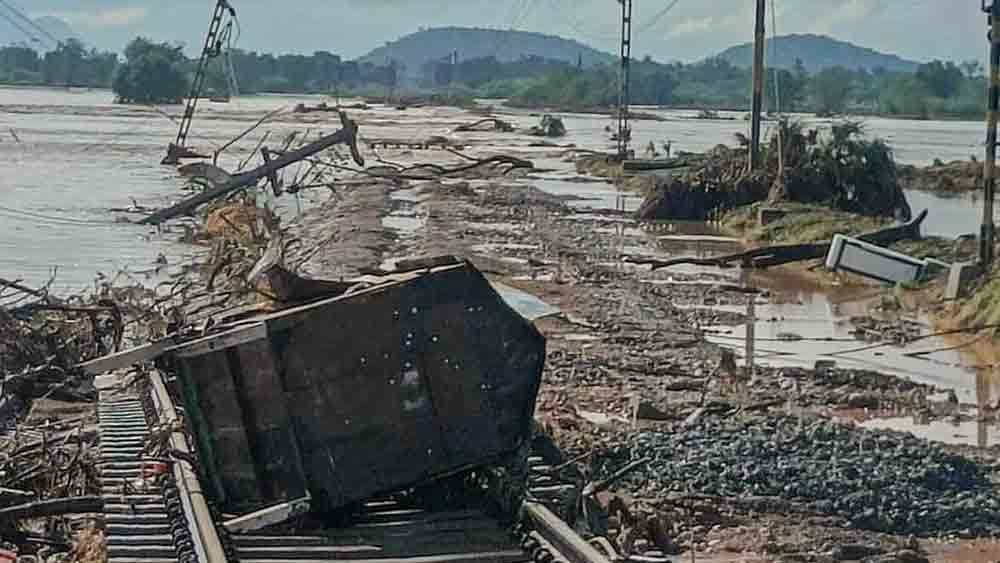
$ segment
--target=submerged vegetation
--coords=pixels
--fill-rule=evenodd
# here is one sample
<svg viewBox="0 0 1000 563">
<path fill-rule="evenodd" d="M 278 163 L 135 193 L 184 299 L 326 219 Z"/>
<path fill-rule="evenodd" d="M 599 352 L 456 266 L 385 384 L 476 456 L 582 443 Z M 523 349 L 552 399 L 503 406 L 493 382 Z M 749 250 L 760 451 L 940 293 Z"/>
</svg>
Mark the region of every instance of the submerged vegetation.
<svg viewBox="0 0 1000 563">
<path fill-rule="evenodd" d="M 113 85 L 113 89 L 120 103 L 158 104 L 163 103 L 180 103 L 187 92 L 188 85 L 186 77 L 181 67 L 185 60 L 181 46 L 164 43 L 154 43 L 143 38 L 137 38 L 125 50 L 126 62 L 119 67 Z"/>
<path fill-rule="evenodd" d="M 806 131 L 800 123 L 784 120 L 775 127 L 767 144 L 762 148 L 761 169 L 753 173 L 748 172 L 746 138 L 739 137 L 743 147 L 736 149 L 720 146 L 709 153 L 706 159 L 682 171 L 666 176 L 644 177 L 647 197 L 639 213 L 644 219 L 704 219 L 725 210 L 763 201 L 773 205 L 788 203 L 816 205 L 843 212 L 868 216 L 909 220 L 911 211 L 897 180 L 897 166 L 891 150 L 883 141 L 866 137 L 860 124 L 848 121 L 833 125 L 830 135 L 820 136 L 817 130 Z"/>
</svg>

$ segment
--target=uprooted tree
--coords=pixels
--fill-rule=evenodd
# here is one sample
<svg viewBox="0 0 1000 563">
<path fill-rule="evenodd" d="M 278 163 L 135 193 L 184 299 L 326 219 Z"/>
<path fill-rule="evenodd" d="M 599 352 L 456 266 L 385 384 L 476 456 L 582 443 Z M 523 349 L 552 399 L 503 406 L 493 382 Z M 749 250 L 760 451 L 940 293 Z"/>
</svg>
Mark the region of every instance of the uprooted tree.
<svg viewBox="0 0 1000 563">
<path fill-rule="evenodd" d="M 719 211 L 766 200 L 771 203 L 792 202 L 826 205 L 834 209 L 866 215 L 892 217 L 908 221 L 912 214 L 904 193 L 897 180 L 897 166 L 891 150 L 882 140 L 865 138 L 861 125 L 853 122 L 844 122 L 833 126 L 830 134 L 821 136 L 814 130 L 806 131 L 799 122 L 782 121 L 775 127 L 768 144 L 762 147 L 763 168 L 753 173 L 748 173 L 746 139 L 739 136 L 743 148 L 716 147 L 683 173 L 656 178 L 655 183 L 647 187 L 647 197 L 639 212 L 642 219 L 704 219 Z"/>
</svg>

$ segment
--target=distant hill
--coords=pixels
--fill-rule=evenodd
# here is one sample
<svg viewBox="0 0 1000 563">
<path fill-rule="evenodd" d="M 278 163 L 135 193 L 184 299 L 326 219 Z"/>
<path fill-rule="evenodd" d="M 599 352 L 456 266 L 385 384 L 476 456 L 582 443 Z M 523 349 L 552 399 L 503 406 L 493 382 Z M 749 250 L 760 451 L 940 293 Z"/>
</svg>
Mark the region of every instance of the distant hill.
<svg viewBox="0 0 1000 563">
<path fill-rule="evenodd" d="M 424 29 L 375 49 L 357 60 L 362 63 L 384 64 L 389 57 L 406 66 L 404 73 L 410 77 L 420 74 L 420 67 L 427 62 L 444 58 L 454 51 L 458 51 L 461 60 L 493 56 L 502 62 L 515 61 L 524 56 L 538 56 L 576 64 L 581 56 L 586 67 L 618 61 L 615 56 L 595 49 L 579 42 L 555 36 L 523 31 L 454 27 Z"/>
<path fill-rule="evenodd" d="M 46 41 L 46 36 L 25 22 L 15 20 L 27 31 L 31 33 L 31 38 L 5 18 L 0 18 L 0 45 L 6 45 L 15 44 L 29 46 L 39 51 L 47 51 L 50 47 L 50 41 Z M 58 18 L 50 16 L 44 16 L 33 20 L 36 24 L 60 41 L 70 38 L 79 38 L 73 29 L 64 21 Z"/>
<path fill-rule="evenodd" d="M 769 41 L 766 53 L 769 66 L 788 68 L 794 67 L 796 60 L 801 59 L 807 70 L 812 73 L 836 66 L 842 66 L 854 70 L 860 69 L 873 70 L 880 67 L 890 71 L 907 72 L 915 71 L 920 64 L 895 55 L 887 54 L 822 35 L 796 34 L 777 37 Z M 752 42 L 728 48 L 717 56 L 736 66 L 747 67 L 752 66 L 753 50 Z M 770 59 L 773 52 L 774 60 Z"/>
</svg>

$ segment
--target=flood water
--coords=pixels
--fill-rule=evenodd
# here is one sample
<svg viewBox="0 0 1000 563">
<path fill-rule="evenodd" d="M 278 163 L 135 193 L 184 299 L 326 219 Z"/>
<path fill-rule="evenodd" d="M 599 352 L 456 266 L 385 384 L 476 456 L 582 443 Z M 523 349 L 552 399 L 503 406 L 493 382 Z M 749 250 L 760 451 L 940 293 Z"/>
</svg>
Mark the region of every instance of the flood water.
<svg viewBox="0 0 1000 563">
<path fill-rule="evenodd" d="M 141 280 L 161 255 L 174 264 L 200 249 L 177 243 L 182 230 L 174 225 L 163 231 L 122 222 L 128 213 L 108 211 L 133 205 L 161 206 L 184 196 L 176 169 L 158 164 L 175 133 L 180 107 L 126 107 L 115 105 L 110 91 L 0 88 L 0 278 L 21 279 L 30 285 L 41 285 L 54 274 L 56 291 L 78 290 L 92 285 L 96 276 L 126 270 Z M 780 365 L 811 365 L 815 360 L 835 358 L 840 366 L 884 370 L 920 381 L 957 388 L 963 402 L 976 403 L 977 390 L 975 372 L 962 367 L 958 350 L 911 354 L 948 346 L 933 338 L 905 350 L 886 348 L 852 352 L 859 344 L 846 341 L 850 328 L 845 319 L 864 312 L 876 290 L 828 288 L 770 274 L 755 283 L 772 289 L 772 297 L 758 306 L 758 361 Z M 340 127 L 333 114 L 294 115 L 288 112 L 296 103 L 316 104 L 324 99 L 316 96 L 255 96 L 238 98 L 227 104 L 202 103 L 192 131 L 191 144 L 211 152 L 243 131 L 265 114 L 283 107 L 286 111 L 220 156 L 219 164 L 232 171 L 250 154 L 267 130 L 272 148 L 291 132 L 329 133 Z M 457 137 L 477 144 L 478 152 L 505 152 L 529 158 L 544 170 L 521 180 L 555 195 L 575 198 L 570 205 L 581 208 L 635 210 L 641 201 L 633 195 L 620 193 L 610 184 L 582 181 L 568 160 L 559 156 L 559 149 L 530 147 L 533 137 L 466 132 Z M 891 142 L 899 162 L 922 165 L 941 160 L 962 159 L 981 152 L 981 123 L 872 119 L 864 120 L 868 131 Z M 724 112 L 720 120 L 695 120 L 696 112 L 640 109 L 661 116 L 664 121 L 637 121 L 634 125 L 635 148 L 671 141 L 674 151 L 703 151 L 721 143 L 733 144 L 734 134 L 748 128 L 742 114 Z M 351 114 L 361 125 L 362 139 L 424 139 L 433 135 L 448 135 L 457 124 L 470 121 L 470 114 L 454 108 L 421 108 L 404 112 L 378 107 Z M 943 198 L 924 193 L 910 193 L 913 210 L 931 209 L 924 233 L 952 237 L 974 232 L 980 219 L 979 202 L 971 197 Z M 562 114 L 569 133 L 558 144 L 603 151 L 613 147 L 605 129 L 611 122 L 607 116 Z M 734 247 L 733 241 L 709 241 L 691 235 L 713 234 L 703 226 L 693 231 L 688 227 L 657 232 L 663 256 L 724 252 Z M 400 212 L 389 218 L 401 232 L 418 228 L 424 219 L 419 213 Z M 635 235 L 639 226 L 629 219 L 608 216 L 607 232 Z M 499 109 L 520 128 L 537 124 L 538 116 L 523 110 Z M 721 327 L 716 341 L 739 349 L 743 328 Z M 285 197 L 278 204 L 293 216 L 304 202 Z M 743 284 L 738 272 L 701 272 Z M 801 116 L 809 126 L 829 127 L 830 121 Z M 794 342 L 779 341 L 784 334 L 799 334 L 805 340 Z M 669 283 L 669 274 L 651 276 L 651 283 Z M 677 273 L 699 273 L 699 269 L 677 269 Z"/>
<path fill-rule="evenodd" d="M 146 205 L 162 205 L 180 197 L 175 169 L 158 165 L 167 144 L 174 138 L 179 107 L 127 107 L 115 105 L 110 91 L 71 91 L 56 89 L 0 88 L 0 276 L 24 279 L 29 284 L 44 283 L 57 268 L 56 288 L 67 290 L 89 286 L 99 272 L 109 274 L 121 269 L 146 271 L 161 253 L 173 261 L 193 250 L 174 243 L 179 234 L 114 222 L 127 214 L 108 212 L 112 208 L 128 208 L 134 201 Z M 868 119 L 868 131 L 891 141 L 901 162 L 925 164 L 935 159 L 966 158 L 976 151 L 981 128 L 979 123 Z M 192 133 L 192 143 L 205 151 L 227 142 L 269 111 L 322 101 L 317 96 L 254 96 L 238 98 L 228 104 L 202 103 Z M 720 143 L 732 143 L 733 134 L 747 128 L 740 114 L 722 114 L 735 120 L 697 120 L 690 111 L 663 111 L 639 108 L 662 116 L 666 121 L 639 121 L 635 123 L 636 146 L 670 140 L 675 150 L 702 151 Z M 469 116 L 454 108 L 434 108 L 397 112 L 390 109 L 361 112 L 362 135 L 372 138 L 421 138 L 445 134 Z M 570 165 L 553 159 L 538 165 L 562 167 L 536 178 L 554 193 L 585 198 L 573 205 L 636 209 L 639 199 L 628 195 L 621 201 L 609 185 L 567 181 L 574 174 Z M 952 236 L 967 233 L 977 220 L 975 201 L 965 198 L 945 200 L 926 194 L 913 194 L 914 208 L 932 207 L 927 233 Z M 606 116 L 563 114 L 569 133 L 561 142 L 592 150 L 605 150 L 612 146 L 604 129 L 610 122 Z M 311 127 L 313 135 L 336 126 L 326 114 L 284 115 L 266 125 L 273 139 Z M 231 169 L 259 141 L 263 127 L 221 157 L 220 164 Z M 464 137 L 494 144 L 497 151 L 507 148 L 501 135 L 469 133 Z M 537 118 L 524 111 L 503 109 L 521 126 L 531 126 Z M 808 123 L 822 127 L 830 122 L 803 117 Z M 531 154 L 518 139 L 516 150 Z"/>
</svg>

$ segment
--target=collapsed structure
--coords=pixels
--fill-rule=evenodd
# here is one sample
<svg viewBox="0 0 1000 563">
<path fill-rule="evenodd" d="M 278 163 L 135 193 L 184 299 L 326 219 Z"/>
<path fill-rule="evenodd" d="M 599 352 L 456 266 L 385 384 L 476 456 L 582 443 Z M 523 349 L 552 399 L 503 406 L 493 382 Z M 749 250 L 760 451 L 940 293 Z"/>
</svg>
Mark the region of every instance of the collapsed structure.
<svg viewBox="0 0 1000 563">
<path fill-rule="evenodd" d="M 286 303 L 280 311 L 217 317 L 219 323 L 204 336 L 146 348 L 168 373 L 174 374 L 175 391 L 183 400 L 186 416 L 198 447 L 202 480 L 212 499 L 225 511 L 242 513 L 307 497 L 318 512 L 328 512 L 372 497 L 488 465 L 524 465 L 545 355 L 545 340 L 532 323 L 510 307 L 481 272 L 468 263 L 450 259 L 414 264 L 415 269 L 362 278 L 349 283 L 296 279 L 299 303 Z M 90 366 L 95 370 L 107 369 L 109 359 Z M 120 361 L 130 363 L 138 358 L 125 352 Z"/>
</svg>

